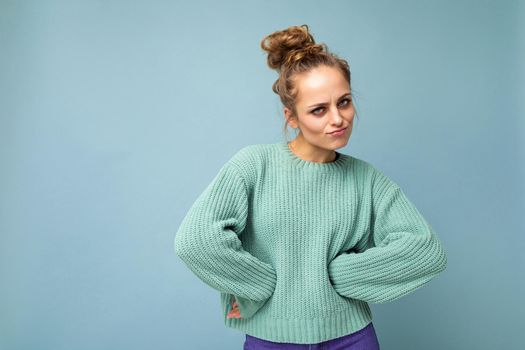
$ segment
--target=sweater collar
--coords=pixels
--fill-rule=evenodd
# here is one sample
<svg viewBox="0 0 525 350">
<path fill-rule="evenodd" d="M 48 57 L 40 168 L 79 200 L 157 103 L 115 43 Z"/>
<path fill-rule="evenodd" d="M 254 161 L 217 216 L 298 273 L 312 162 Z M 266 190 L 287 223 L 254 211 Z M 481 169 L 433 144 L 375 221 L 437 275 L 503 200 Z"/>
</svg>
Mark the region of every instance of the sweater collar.
<svg viewBox="0 0 525 350">
<path fill-rule="evenodd" d="M 298 156 L 290 149 L 286 140 L 283 140 L 276 143 L 279 150 L 289 162 L 293 163 L 297 167 L 305 170 L 320 171 L 334 171 L 341 170 L 347 158 L 347 155 L 340 153 L 336 151 L 337 156 L 334 161 L 324 163 L 304 160 Z"/>
</svg>

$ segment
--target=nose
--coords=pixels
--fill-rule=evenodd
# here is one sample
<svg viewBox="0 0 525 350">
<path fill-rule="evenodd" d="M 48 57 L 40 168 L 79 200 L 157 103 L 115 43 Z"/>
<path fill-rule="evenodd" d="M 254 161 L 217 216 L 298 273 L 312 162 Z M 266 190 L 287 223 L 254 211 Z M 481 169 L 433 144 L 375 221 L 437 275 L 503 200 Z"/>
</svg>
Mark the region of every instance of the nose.
<svg viewBox="0 0 525 350">
<path fill-rule="evenodd" d="M 342 123 L 343 119 L 338 108 L 335 108 L 335 112 L 334 110 L 333 113 L 332 111 L 330 120 L 333 125 L 339 125 Z"/>
</svg>

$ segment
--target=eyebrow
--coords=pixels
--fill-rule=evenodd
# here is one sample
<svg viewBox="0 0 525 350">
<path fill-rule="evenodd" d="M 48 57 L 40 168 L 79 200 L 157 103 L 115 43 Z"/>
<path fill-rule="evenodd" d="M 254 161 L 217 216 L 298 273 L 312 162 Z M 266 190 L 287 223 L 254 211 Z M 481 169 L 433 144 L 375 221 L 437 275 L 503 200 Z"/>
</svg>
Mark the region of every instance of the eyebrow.
<svg viewBox="0 0 525 350">
<path fill-rule="evenodd" d="M 313 107 L 328 104 L 325 102 L 319 102 L 321 103 L 317 103 L 309 106 L 306 108 L 310 108 Z M 351 96 L 351 93 L 346 93 L 342 95 L 338 100 L 340 100 L 345 97 L 347 96 Z"/>
</svg>

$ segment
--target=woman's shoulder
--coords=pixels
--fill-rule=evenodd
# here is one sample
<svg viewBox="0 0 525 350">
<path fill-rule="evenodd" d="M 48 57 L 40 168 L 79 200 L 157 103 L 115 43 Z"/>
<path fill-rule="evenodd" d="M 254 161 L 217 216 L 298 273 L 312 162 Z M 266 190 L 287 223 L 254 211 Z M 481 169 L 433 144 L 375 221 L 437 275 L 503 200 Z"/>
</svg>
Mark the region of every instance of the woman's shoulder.
<svg viewBox="0 0 525 350">
<path fill-rule="evenodd" d="M 269 143 L 261 143 L 257 144 L 251 144 L 240 147 L 233 155 L 228 161 L 242 168 L 247 167 L 251 167 L 261 165 L 261 163 L 274 145 Z"/>
<path fill-rule="evenodd" d="M 349 160 L 348 164 L 354 172 L 356 174 L 363 177 L 373 177 L 375 173 L 379 171 L 373 163 L 362 158 L 352 155 L 344 154 Z"/>
<path fill-rule="evenodd" d="M 257 144 L 251 144 L 240 147 L 229 159 L 224 166 L 233 167 L 238 174 L 248 183 L 254 183 L 264 169 L 268 164 L 268 160 L 272 157 L 268 157 L 275 145 L 271 143 L 259 143 Z"/>
<path fill-rule="evenodd" d="M 349 156 L 352 160 L 352 166 L 358 171 L 356 172 L 360 174 L 367 179 L 368 184 L 375 188 L 390 187 L 397 187 L 398 185 L 392 178 L 387 175 L 386 171 L 382 170 L 375 162 L 356 157 L 357 156 Z"/>
</svg>

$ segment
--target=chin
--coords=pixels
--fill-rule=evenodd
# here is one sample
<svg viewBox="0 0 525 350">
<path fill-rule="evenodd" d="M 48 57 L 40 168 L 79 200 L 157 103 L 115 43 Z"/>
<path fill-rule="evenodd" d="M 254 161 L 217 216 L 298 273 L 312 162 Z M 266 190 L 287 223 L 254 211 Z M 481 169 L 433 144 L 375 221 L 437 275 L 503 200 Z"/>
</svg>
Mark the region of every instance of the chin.
<svg viewBox="0 0 525 350">
<path fill-rule="evenodd" d="M 345 147 L 348 143 L 349 140 L 347 139 L 343 139 L 345 140 L 341 140 L 336 144 L 338 144 L 337 148 Z"/>
<path fill-rule="evenodd" d="M 347 145 L 348 142 L 350 137 L 346 137 L 344 138 L 339 138 L 335 140 L 334 141 L 335 144 L 339 145 L 341 145 L 337 147 L 342 147 L 346 145 Z"/>
</svg>

